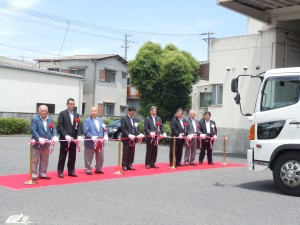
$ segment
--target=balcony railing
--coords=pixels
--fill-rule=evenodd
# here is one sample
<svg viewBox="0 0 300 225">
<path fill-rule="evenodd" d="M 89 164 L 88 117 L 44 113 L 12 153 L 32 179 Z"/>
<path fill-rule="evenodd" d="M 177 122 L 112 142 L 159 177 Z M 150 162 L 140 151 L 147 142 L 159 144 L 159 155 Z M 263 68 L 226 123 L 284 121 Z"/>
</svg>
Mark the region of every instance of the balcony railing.
<svg viewBox="0 0 300 225">
<path fill-rule="evenodd" d="M 140 91 L 138 91 L 130 85 L 127 85 L 127 97 L 135 98 L 139 98 L 141 94 L 138 92 Z"/>
</svg>

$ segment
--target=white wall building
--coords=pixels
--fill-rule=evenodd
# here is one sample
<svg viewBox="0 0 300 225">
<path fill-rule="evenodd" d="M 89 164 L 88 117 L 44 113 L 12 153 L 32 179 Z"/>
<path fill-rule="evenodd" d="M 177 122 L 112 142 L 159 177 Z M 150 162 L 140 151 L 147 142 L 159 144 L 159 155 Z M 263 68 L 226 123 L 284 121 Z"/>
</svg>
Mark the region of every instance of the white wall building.
<svg viewBox="0 0 300 225">
<path fill-rule="evenodd" d="M 83 75 L 85 79 L 83 87 L 83 95 L 82 110 L 78 113 L 88 115 L 90 107 L 94 106 L 98 106 L 98 114 L 101 116 L 123 116 L 126 114 L 127 100 L 127 77 L 128 79 L 127 61 L 118 55 L 76 55 L 74 56 L 66 57 L 55 59 L 35 59 L 39 62 L 40 68 L 45 69 Z"/>
<path fill-rule="evenodd" d="M 3 63 L 0 63 L 0 113 L 8 115 L 12 113 L 37 113 L 39 105 L 44 104 L 48 105 L 49 113 L 53 114 L 57 114 L 66 108 L 66 102 L 68 98 L 73 97 L 79 110 L 80 110 L 82 99 L 83 81 L 83 77 L 79 75 L 68 74 L 64 73 L 47 71 Z"/>
<path fill-rule="evenodd" d="M 250 124 L 246 118 L 240 114 L 240 110 L 233 100 L 235 94 L 231 92 L 231 80 L 239 75 L 248 74 L 257 75 L 269 69 L 274 68 L 300 66 L 300 2 L 287 0 L 283 1 L 255 0 L 217 0 L 218 4 L 243 14 L 249 16 L 248 25 L 248 34 L 243 36 L 212 39 L 210 49 L 210 66 L 209 81 L 201 81 L 194 87 L 193 100 L 193 108 L 196 108 L 199 116 L 203 110 L 201 100 L 206 88 L 206 95 L 210 96 L 212 105 L 207 108 L 212 114 L 212 119 L 216 121 L 219 128 L 219 137 L 225 136 L 229 136 L 228 149 L 229 152 L 240 153 L 245 153 L 249 145 L 248 135 Z M 260 83 L 259 79 L 253 79 L 240 77 L 239 90 L 241 97 L 241 106 L 244 113 L 253 113 L 257 94 Z M 222 150 L 222 142 L 216 142 L 216 148 Z"/>
</svg>

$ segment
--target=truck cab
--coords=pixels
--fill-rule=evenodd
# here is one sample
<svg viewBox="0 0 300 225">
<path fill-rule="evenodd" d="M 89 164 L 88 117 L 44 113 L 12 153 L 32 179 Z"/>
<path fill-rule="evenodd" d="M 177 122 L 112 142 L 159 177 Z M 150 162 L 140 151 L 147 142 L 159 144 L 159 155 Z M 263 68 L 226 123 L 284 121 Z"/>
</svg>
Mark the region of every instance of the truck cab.
<svg viewBox="0 0 300 225">
<path fill-rule="evenodd" d="M 262 171 L 268 168 L 272 170 L 274 182 L 281 192 L 291 195 L 300 196 L 300 100 L 300 67 L 295 68 L 291 68 L 273 69 L 266 72 L 261 84 L 257 97 L 254 114 L 246 114 L 251 124 L 249 139 L 250 139 L 250 148 L 247 152 L 247 160 L 249 170 L 258 171 Z M 232 91 L 237 93 L 236 103 L 240 104 L 240 98 L 238 90 L 238 78 L 232 79 Z"/>
</svg>

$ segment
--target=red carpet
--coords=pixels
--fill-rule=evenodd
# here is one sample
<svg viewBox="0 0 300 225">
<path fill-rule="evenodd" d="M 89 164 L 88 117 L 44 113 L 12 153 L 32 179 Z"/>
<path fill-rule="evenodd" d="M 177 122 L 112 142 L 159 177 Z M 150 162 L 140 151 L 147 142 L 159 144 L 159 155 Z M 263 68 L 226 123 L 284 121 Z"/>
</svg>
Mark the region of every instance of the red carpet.
<svg viewBox="0 0 300 225">
<path fill-rule="evenodd" d="M 180 172 L 199 170 L 212 169 L 222 168 L 241 167 L 247 166 L 244 164 L 229 164 L 224 166 L 219 162 L 215 162 L 215 165 L 208 165 L 206 162 L 202 165 L 194 166 L 178 167 L 178 169 L 173 169 L 169 168 L 169 164 L 165 163 L 156 163 L 161 168 L 157 169 L 152 168 L 150 169 L 145 169 L 145 166 L 142 164 L 136 164 L 133 166 L 137 169 L 134 171 L 127 171 L 121 175 L 117 175 L 113 173 L 118 171 L 116 166 L 106 167 L 103 168 L 104 174 L 100 174 L 86 175 L 84 169 L 77 169 L 76 172 L 79 177 L 71 177 L 67 176 L 67 172 L 64 173 L 65 177 L 62 179 L 57 177 L 57 172 L 49 172 L 46 174 L 52 178 L 49 180 L 44 180 L 38 179 L 38 184 L 32 185 L 27 185 L 22 182 L 29 181 L 29 175 L 27 174 L 8 175 L 4 176 L 0 176 L 0 186 L 6 187 L 14 190 L 18 190 L 32 188 L 37 188 L 51 186 L 56 186 L 68 184 L 88 182 L 95 181 L 99 181 L 113 179 L 129 178 L 132 177 L 153 175 Z"/>
</svg>

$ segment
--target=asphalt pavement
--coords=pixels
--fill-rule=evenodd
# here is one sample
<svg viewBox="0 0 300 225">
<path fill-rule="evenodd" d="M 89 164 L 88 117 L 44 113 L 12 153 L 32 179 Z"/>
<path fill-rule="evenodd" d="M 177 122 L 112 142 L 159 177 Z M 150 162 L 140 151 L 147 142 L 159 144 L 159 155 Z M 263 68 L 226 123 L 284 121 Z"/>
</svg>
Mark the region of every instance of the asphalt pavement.
<svg viewBox="0 0 300 225">
<path fill-rule="evenodd" d="M 3 224 L 10 215 L 24 214 L 30 216 L 30 221 L 40 225 L 111 225 L 115 224 L 124 225 L 144 225 L 152 224 L 156 225 L 211 224 L 265 224 L 300 224 L 299 214 L 300 204 L 299 198 L 283 195 L 277 191 L 272 179 L 272 173 L 268 170 L 260 173 L 248 171 L 247 166 L 237 168 L 225 168 L 174 173 L 100 181 L 20 190 L 16 191 L 0 186 L 0 224 Z M 29 136 L 0 136 L 0 175 L 17 174 L 29 172 Z M 110 142 L 106 144 L 104 168 L 117 164 L 117 142 Z M 136 152 L 135 163 L 144 163 L 146 144 L 136 145 Z M 57 144 L 53 153 L 50 157 L 49 171 L 56 171 L 59 149 L 59 144 Z M 169 147 L 159 145 L 158 162 L 167 162 Z M 246 157 L 237 155 L 227 155 L 227 162 L 238 163 L 246 163 Z M 82 151 L 77 154 L 76 168 L 83 168 L 83 144 Z M 222 154 L 213 153 L 214 161 L 222 161 Z M 216 152 L 223 149 L 215 149 Z"/>
</svg>

